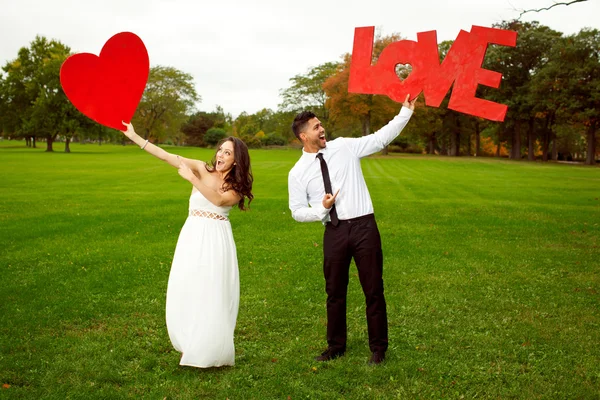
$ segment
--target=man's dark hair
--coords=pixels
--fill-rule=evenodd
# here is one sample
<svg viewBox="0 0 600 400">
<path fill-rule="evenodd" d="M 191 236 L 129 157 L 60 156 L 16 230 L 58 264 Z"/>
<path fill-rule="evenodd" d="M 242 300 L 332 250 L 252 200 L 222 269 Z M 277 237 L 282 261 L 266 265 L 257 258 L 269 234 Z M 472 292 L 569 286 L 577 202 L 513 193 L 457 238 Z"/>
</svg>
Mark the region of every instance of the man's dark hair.
<svg viewBox="0 0 600 400">
<path fill-rule="evenodd" d="M 303 111 L 297 115 L 294 119 L 292 126 L 292 130 L 296 137 L 300 140 L 300 133 L 305 129 L 307 122 L 317 116 L 313 112 L 309 111 Z"/>
</svg>

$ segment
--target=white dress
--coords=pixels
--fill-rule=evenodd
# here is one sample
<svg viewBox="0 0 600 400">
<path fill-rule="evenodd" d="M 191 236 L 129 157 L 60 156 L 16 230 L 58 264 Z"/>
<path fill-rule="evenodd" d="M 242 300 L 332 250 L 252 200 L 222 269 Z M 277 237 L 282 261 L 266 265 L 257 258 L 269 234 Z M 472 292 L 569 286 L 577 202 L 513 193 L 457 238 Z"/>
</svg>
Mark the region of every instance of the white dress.
<svg viewBox="0 0 600 400">
<path fill-rule="evenodd" d="M 169 278 L 166 301 L 166 320 L 169 337 L 175 349 L 182 353 L 180 364 L 202 368 L 234 365 L 235 354 L 233 337 L 239 305 L 239 276 L 236 249 L 228 216 L 231 207 L 219 207 L 210 202 L 199 192 L 195 190 L 190 197 L 189 206 L 190 213 L 181 231 L 176 248 Z"/>
</svg>

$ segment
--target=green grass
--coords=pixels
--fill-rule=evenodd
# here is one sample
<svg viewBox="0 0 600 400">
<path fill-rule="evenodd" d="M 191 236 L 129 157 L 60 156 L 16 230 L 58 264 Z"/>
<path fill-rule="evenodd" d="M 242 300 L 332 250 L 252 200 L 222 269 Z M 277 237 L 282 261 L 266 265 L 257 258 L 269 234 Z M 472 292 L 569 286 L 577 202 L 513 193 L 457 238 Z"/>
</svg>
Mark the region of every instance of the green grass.
<svg viewBox="0 0 600 400">
<path fill-rule="evenodd" d="M 354 266 L 351 270 L 348 306 L 349 341 L 346 356 L 322 365 L 312 360 L 325 346 L 325 298 L 322 271 L 322 225 L 295 223 L 287 207 L 287 173 L 300 154 L 295 150 L 252 150 L 256 198 L 249 212 L 231 211 L 240 269 L 241 299 L 236 335 L 236 367 L 204 370 L 178 366 L 179 354 L 171 348 L 164 321 L 165 295 L 170 264 L 178 234 L 186 216 L 190 187 L 175 171 L 132 146 L 72 144 L 73 153 L 43 153 L 43 149 L 27 149 L 22 143 L 0 141 L 0 398 L 69 399 L 111 398 L 186 399 L 272 399 L 505 398 L 587 399 L 600 398 L 600 168 L 468 158 L 436 158 L 420 156 L 373 157 L 362 161 L 384 244 L 384 278 L 388 305 L 390 347 L 385 365 L 370 368 L 363 297 Z M 177 147 L 178 154 L 207 160 L 212 156 L 212 150 Z"/>
</svg>

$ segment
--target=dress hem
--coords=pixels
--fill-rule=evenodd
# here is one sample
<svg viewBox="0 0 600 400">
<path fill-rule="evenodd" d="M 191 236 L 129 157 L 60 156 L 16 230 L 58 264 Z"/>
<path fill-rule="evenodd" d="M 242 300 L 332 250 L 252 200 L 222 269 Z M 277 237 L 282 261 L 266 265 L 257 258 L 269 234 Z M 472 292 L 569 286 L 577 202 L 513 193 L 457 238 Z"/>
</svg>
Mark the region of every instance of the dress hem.
<svg viewBox="0 0 600 400">
<path fill-rule="evenodd" d="M 181 363 L 180 361 L 179 365 L 182 366 L 187 366 L 192 367 L 205 369 L 212 368 L 229 367 L 233 367 L 235 364 L 236 363 L 230 364 L 208 365 L 203 366 L 199 365 L 195 365 L 191 363 Z"/>
</svg>

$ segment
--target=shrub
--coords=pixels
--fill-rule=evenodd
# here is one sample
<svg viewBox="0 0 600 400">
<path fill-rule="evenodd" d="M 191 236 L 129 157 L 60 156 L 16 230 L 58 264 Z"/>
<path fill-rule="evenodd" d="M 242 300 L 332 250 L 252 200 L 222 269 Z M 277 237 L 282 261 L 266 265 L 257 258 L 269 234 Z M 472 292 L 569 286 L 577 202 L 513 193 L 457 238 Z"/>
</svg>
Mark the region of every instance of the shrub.
<svg viewBox="0 0 600 400">
<path fill-rule="evenodd" d="M 244 141 L 248 148 L 260 148 L 262 145 L 261 140 L 252 135 L 243 135 L 243 136 L 239 138 Z"/>
<path fill-rule="evenodd" d="M 208 145 L 212 147 L 217 145 L 219 141 L 227 137 L 227 134 L 225 130 L 221 128 L 212 128 L 208 129 L 204 136 L 204 142 Z"/>
<path fill-rule="evenodd" d="M 267 135 L 261 138 L 261 140 L 262 144 L 266 146 L 283 146 L 286 144 L 286 140 L 278 134 L 272 133 Z"/>
</svg>

